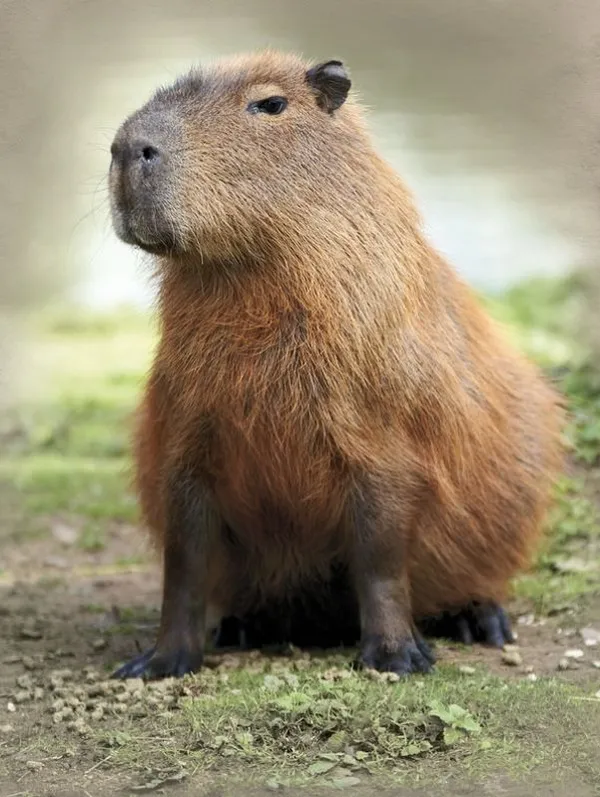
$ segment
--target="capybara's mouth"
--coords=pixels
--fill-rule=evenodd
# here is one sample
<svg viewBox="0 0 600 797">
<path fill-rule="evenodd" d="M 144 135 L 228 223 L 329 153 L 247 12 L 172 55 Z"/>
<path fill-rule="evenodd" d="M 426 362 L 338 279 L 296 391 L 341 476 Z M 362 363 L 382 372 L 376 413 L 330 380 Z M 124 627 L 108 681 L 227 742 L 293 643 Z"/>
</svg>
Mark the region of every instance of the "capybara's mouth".
<svg viewBox="0 0 600 797">
<path fill-rule="evenodd" d="M 171 253 L 177 248 L 175 240 L 172 232 L 160 228 L 155 218 L 147 218 L 149 214 L 125 208 L 122 202 L 116 202 L 113 211 L 113 226 L 119 238 L 125 243 L 154 255 Z"/>
</svg>

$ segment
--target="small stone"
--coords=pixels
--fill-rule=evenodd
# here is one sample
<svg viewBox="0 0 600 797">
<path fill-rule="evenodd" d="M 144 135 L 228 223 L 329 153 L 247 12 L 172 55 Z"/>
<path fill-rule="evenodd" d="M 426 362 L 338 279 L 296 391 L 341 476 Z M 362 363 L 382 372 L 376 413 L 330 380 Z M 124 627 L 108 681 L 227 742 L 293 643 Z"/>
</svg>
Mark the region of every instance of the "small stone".
<svg viewBox="0 0 600 797">
<path fill-rule="evenodd" d="M 104 711 L 102 707 L 97 707 L 91 712 L 90 716 L 94 721 L 98 721 L 102 719 L 104 716 Z"/>
<path fill-rule="evenodd" d="M 26 766 L 29 770 L 33 771 L 37 771 L 42 770 L 44 766 L 43 762 L 40 762 L 31 760 L 26 762 Z"/>
<path fill-rule="evenodd" d="M 535 671 L 534 670 L 533 666 L 527 666 L 524 668 L 524 672 L 527 674 L 531 674 Z"/>
<path fill-rule="evenodd" d="M 8 734 L 12 732 L 13 732 L 14 728 L 12 725 L 8 724 L 4 724 L 0 725 L 0 733 L 3 734 Z"/>
<path fill-rule="evenodd" d="M 54 700 L 51 705 L 52 710 L 56 712 L 57 711 L 61 711 L 65 706 L 65 701 L 61 698 Z"/>
<path fill-rule="evenodd" d="M 62 681 L 71 681 L 73 678 L 73 670 L 66 668 L 55 670 L 50 672 L 50 679 L 54 679 Z"/>
<path fill-rule="evenodd" d="M 586 647 L 597 647 L 600 643 L 600 631 L 590 627 L 581 629 L 580 634 L 582 638 L 583 642 Z"/>
<path fill-rule="evenodd" d="M 30 656 L 23 656 L 22 659 L 22 663 L 25 669 L 30 671 L 36 669 L 38 665 L 34 659 Z"/>
<path fill-rule="evenodd" d="M 33 692 L 33 699 L 36 701 L 40 701 L 44 699 L 45 694 L 44 689 L 40 687 L 36 687 Z"/>
<path fill-rule="evenodd" d="M 33 678 L 29 675 L 25 674 L 20 676 L 16 679 L 16 684 L 22 689 L 31 689 L 33 685 Z"/>
<path fill-rule="evenodd" d="M 523 661 L 522 657 L 518 650 L 511 649 L 510 651 L 505 649 L 502 654 L 502 662 L 508 666 L 520 666 Z"/>
<path fill-rule="evenodd" d="M 463 674 L 464 675 L 471 676 L 475 674 L 476 673 L 476 669 L 474 667 L 466 665 L 462 665 L 460 666 L 459 667 L 459 672 Z"/>
<path fill-rule="evenodd" d="M 88 686 L 87 691 L 88 696 L 92 698 L 97 697 L 104 696 L 108 694 L 110 690 L 106 682 L 98 682 L 100 683 L 95 683 Z"/>
<path fill-rule="evenodd" d="M 600 669 L 600 661 L 593 661 L 592 664 L 593 667 L 597 669 Z"/>
<path fill-rule="evenodd" d="M 133 678 L 126 681 L 125 685 L 127 692 L 134 693 L 140 692 L 144 690 L 145 684 L 144 680 L 140 678 Z"/>
<path fill-rule="evenodd" d="M 596 699 L 600 699 L 600 690 L 595 693 L 595 697 Z"/>
<path fill-rule="evenodd" d="M 92 647 L 94 651 L 98 652 L 102 651 L 107 648 L 108 643 L 106 639 L 102 638 L 96 638 L 92 643 Z"/>
<path fill-rule="evenodd" d="M 527 680 L 531 682 L 536 682 L 538 679 L 538 675 L 533 672 L 532 672 L 527 675 Z"/>
<path fill-rule="evenodd" d="M 13 702 L 11 701 L 10 700 L 7 704 L 7 711 L 10 713 L 14 713 L 16 712 L 16 708 Z"/>
<path fill-rule="evenodd" d="M 31 640 L 37 640 L 42 638 L 42 634 L 41 630 L 32 624 L 27 624 L 22 626 L 19 633 L 21 638 Z"/>
<path fill-rule="evenodd" d="M 565 671 L 569 669 L 571 665 L 570 661 L 569 660 L 565 658 L 561 658 L 561 659 L 558 664 L 557 669 L 560 671 Z"/>
<path fill-rule="evenodd" d="M 535 621 L 535 615 L 532 613 L 526 614 L 519 617 L 517 621 L 518 625 L 528 626 L 532 626 Z"/>
<path fill-rule="evenodd" d="M 58 521 L 52 524 L 52 535 L 57 541 L 67 546 L 73 545 L 78 540 L 78 533 L 76 529 L 64 523 Z"/>
<path fill-rule="evenodd" d="M 13 699 L 15 703 L 20 704 L 27 702 L 31 700 L 32 694 L 29 690 L 21 690 L 16 692 Z"/>
<path fill-rule="evenodd" d="M 565 657 L 574 660 L 578 660 L 584 658 L 585 654 L 583 650 L 579 649 L 570 649 L 565 652 Z"/>
</svg>

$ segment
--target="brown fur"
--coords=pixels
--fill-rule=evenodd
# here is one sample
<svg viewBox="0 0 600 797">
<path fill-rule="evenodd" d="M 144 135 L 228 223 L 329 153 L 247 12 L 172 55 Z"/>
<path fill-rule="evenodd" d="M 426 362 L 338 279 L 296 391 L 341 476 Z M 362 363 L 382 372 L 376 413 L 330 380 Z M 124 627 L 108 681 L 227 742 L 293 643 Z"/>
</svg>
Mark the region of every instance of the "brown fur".
<svg viewBox="0 0 600 797">
<path fill-rule="evenodd" d="M 193 94 L 189 78 L 152 101 L 176 107 L 178 147 L 161 207 L 172 251 L 158 252 L 160 342 L 141 407 L 135 445 L 137 488 L 144 518 L 159 551 L 168 546 L 167 491 L 168 476 L 184 465 L 207 491 L 225 525 L 212 542 L 206 585 L 213 618 L 247 611 L 318 575 L 325 578 L 333 561 L 353 562 L 356 557 L 348 509 L 357 490 L 384 509 L 379 570 L 393 585 L 390 606 L 404 600 L 414 618 L 479 600 L 503 601 L 510 578 L 527 564 L 539 536 L 554 477 L 560 465 L 561 404 L 535 368 L 514 351 L 465 285 L 425 238 L 419 216 L 404 183 L 374 149 L 352 98 L 331 115 L 319 107 L 304 77 L 308 65 L 291 56 L 265 52 L 221 64 L 198 79 Z M 290 106 L 280 117 L 248 119 L 241 114 L 244 102 L 273 95 L 287 96 Z M 391 621 L 386 610 L 371 632 L 405 634 L 405 620 Z"/>
</svg>

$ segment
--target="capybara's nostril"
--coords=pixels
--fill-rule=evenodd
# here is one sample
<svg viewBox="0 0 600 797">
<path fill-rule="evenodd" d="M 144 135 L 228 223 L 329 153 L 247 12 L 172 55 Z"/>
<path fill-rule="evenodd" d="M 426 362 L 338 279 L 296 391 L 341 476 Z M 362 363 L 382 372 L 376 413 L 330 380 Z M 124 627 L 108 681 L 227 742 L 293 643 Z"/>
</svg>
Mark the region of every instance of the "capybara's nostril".
<svg viewBox="0 0 600 797">
<path fill-rule="evenodd" d="M 143 149 L 142 154 L 143 158 L 147 161 L 150 161 L 158 157 L 160 153 L 157 149 L 151 146 L 148 146 Z"/>
<path fill-rule="evenodd" d="M 152 165 L 156 164 L 160 160 L 161 156 L 160 150 L 158 148 L 146 141 L 136 141 L 131 144 L 132 160 L 142 160 L 145 164 Z"/>
</svg>

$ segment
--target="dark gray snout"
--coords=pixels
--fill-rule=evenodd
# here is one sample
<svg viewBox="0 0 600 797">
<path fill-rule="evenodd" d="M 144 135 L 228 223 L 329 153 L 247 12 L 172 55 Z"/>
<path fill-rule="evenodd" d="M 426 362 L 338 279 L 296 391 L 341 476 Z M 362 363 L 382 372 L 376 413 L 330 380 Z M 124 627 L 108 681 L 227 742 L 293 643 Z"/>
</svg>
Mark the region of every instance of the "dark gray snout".
<svg viewBox="0 0 600 797">
<path fill-rule="evenodd" d="M 175 149 L 173 144 L 177 126 L 172 124 L 168 110 L 149 112 L 143 109 L 124 123 L 115 137 L 110 150 L 112 156 L 109 179 L 113 225 L 118 236 L 125 242 L 155 253 L 172 250 L 175 245 L 173 225 L 166 216 L 173 192 L 173 165 L 169 153 Z"/>
</svg>

